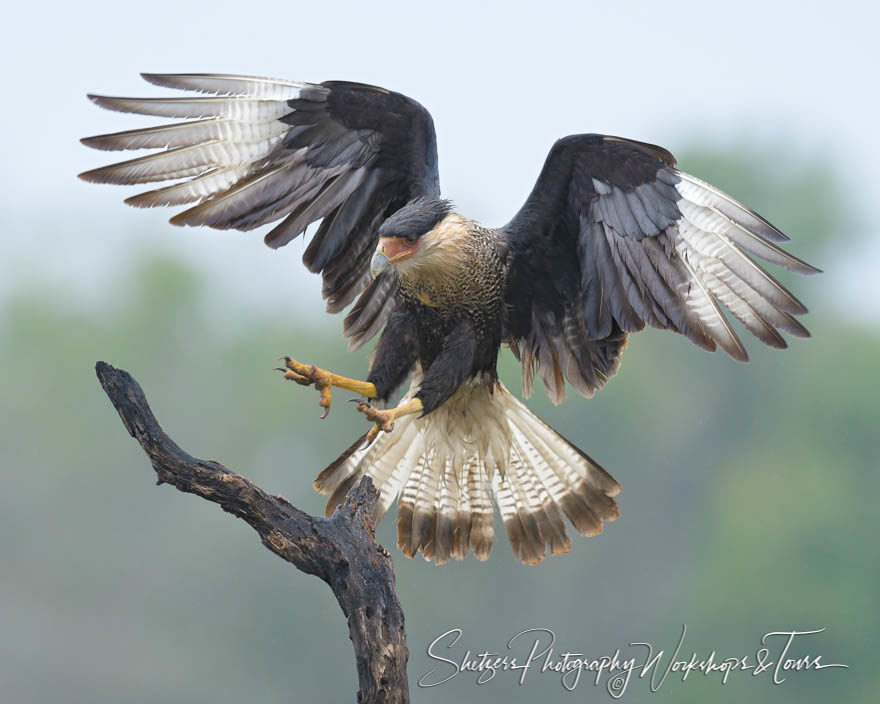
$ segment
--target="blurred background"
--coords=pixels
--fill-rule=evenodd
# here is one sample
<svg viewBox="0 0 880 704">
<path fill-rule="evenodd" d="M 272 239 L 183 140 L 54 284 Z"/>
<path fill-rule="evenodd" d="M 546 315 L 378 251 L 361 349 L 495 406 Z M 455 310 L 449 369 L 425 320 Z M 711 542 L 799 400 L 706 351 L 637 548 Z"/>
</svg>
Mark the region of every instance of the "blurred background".
<svg viewBox="0 0 880 704">
<path fill-rule="evenodd" d="M 573 132 L 607 132 L 664 145 L 679 157 L 680 167 L 735 195 L 792 236 L 791 251 L 827 272 L 808 279 L 781 278 L 809 305 L 812 337 L 778 353 L 750 343 L 750 365 L 704 353 L 677 336 L 649 330 L 632 339 L 618 377 L 594 398 L 552 407 L 539 389 L 530 407 L 602 463 L 622 483 L 621 518 L 593 540 L 575 537 L 571 553 L 530 568 L 514 562 L 501 526 L 491 559 L 437 566 L 399 555 L 392 517 L 381 524 L 378 539 L 392 550 L 408 630 L 413 701 L 611 700 L 586 679 L 570 694 L 551 676 L 528 678 L 521 687 L 509 673 L 479 687 L 469 674 L 429 690 L 414 685 L 431 667 L 426 645 L 452 627 L 464 628 L 460 649 L 504 651 L 506 640 L 524 628 L 552 628 L 562 648 L 598 656 L 641 640 L 670 652 L 687 623 L 684 652 L 753 655 L 766 631 L 827 628 L 794 648 L 851 667 L 792 675 L 783 685 L 751 676 L 671 678 L 652 696 L 644 679 L 630 683 L 624 701 L 693 702 L 880 702 L 875 643 L 880 630 L 878 516 L 880 307 L 877 156 L 880 145 L 876 3 L 584 3 L 521 8 L 513 4 L 175 3 L 156 0 L 136 7 L 107 2 L 21 4 L 7 12 L 2 32 L 3 90 L 0 304 L 0 700 L 11 703 L 320 702 L 353 700 L 357 680 L 346 624 L 328 588 L 265 551 L 250 528 L 204 501 L 161 486 L 93 377 L 98 358 L 129 370 L 142 383 L 161 423 L 188 452 L 221 462 L 313 514 L 324 510 L 311 479 L 364 429 L 363 419 L 339 399 L 327 421 L 319 421 L 315 393 L 283 382 L 272 368 L 283 353 L 358 377 L 366 371 L 368 350 L 348 355 L 339 319 L 322 313 L 318 279 L 301 267 L 302 239 L 275 253 L 261 245 L 261 234 L 172 228 L 168 212 L 130 210 L 120 201 L 131 192 L 81 183 L 74 175 L 109 160 L 79 145 L 77 138 L 149 123 L 95 109 L 84 93 L 155 95 L 137 71 L 209 71 L 271 75 L 317 82 L 339 78 L 379 84 L 414 96 L 432 112 L 437 126 L 443 189 L 462 212 L 491 225 L 504 224 L 523 202 L 554 139 Z M 519 369 L 505 352 L 500 375 L 518 393 Z"/>
</svg>

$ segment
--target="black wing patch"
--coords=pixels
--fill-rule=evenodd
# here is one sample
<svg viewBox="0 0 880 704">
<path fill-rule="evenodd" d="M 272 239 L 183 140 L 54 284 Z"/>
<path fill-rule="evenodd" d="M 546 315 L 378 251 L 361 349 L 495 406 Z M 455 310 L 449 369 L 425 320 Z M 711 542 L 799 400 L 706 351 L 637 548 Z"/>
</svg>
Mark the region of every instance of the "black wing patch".
<svg viewBox="0 0 880 704">
<path fill-rule="evenodd" d="M 177 225 L 205 225 L 219 229 L 249 230 L 278 220 L 282 221 L 264 237 L 268 247 L 279 248 L 304 232 L 311 223 L 322 220 L 302 258 L 309 270 L 323 274 L 323 294 L 330 312 L 339 312 L 366 288 L 368 297 L 356 306 L 366 319 L 350 315 L 347 327 L 356 334 L 351 343 L 358 346 L 381 327 L 391 306 L 385 299 L 373 301 L 372 296 L 394 297 L 396 288 L 387 282 L 369 288 L 369 260 L 376 245 L 378 225 L 386 218 L 415 197 L 439 198 L 436 140 L 432 119 L 424 107 L 407 97 L 378 87 L 336 81 L 314 84 L 253 77 L 209 74 L 142 74 L 152 84 L 210 95 L 166 98 L 122 98 L 89 96 L 98 105 L 116 111 L 185 119 L 189 121 L 82 139 L 85 145 L 104 150 L 159 149 L 163 151 L 82 173 L 81 178 L 97 183 L 138 184 L 168 181 L 175 183 L 128 198 L 126 202 L 137 207 L 191 205 L 170 220 Z"/>
<path fill-rule="evenodd" d="M 677 170 L 672 154 L 656 146 L 602 135 L 577 135 L 557 141 L 526 204 L 504 229 L 510 250 L 507 337 L 523 366 L 524 391 L 530 392 L 535 370 L 539 371 L 551 398 L 558 403 L 564 398 L 566 378 L 581 394 L 590 395 L 616 371 L 627 334 L 643 329 L 645 324 L 682 333 L 705 350 L 723 349 L 736 360 L 747 361 L 747 352 L 722 311 L 725 307 L 765 344 L 779 349 L 787 346 L 779 330 L 804 338 L 810 334 L 795 318 L 807 309 L 754 260 L 755 256 L 801 274 L 819 271 L 777 246 L 788 238 L 760 216 L 708 184 Z"/>
</svg>

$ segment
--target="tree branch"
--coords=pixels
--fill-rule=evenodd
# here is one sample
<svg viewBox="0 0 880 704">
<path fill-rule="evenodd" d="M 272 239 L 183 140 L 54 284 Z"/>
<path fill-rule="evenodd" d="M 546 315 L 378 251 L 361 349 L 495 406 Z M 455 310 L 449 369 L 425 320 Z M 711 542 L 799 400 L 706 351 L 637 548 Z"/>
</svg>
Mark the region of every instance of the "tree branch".
<svg viewBox="0 0 880 704">
<path fill-rule="evenodd" d="M 242 519 L 254 528 L 267 548 L 302 571 L 319 577 L 331 587 L 348 621 L 350 635 L 355 652 L 359 684 L 357 701 L 363 703 L 405 704 L 409 702 L 406 666 L 408 657 L 403 612 L 396 595 L 392 562 L 389 553 L 376 543 L 371 514 L 379 495 L 367 476 L 349 492 L 344 503 L 328 518 L 315 518 L 293 506 L 282 497 L 270 495 L 243 477 L 216 462 L 195 458 L 184 451 L 163 431 L 151 410 L 141 387 L 131 375 L 104 362 L 97 362 L 96 372 L 101 384 L 120 416 L 127 430 L 139 443 L 149 458 L 160 482 L 219 504 L 226 511 Z"/>
</svg>

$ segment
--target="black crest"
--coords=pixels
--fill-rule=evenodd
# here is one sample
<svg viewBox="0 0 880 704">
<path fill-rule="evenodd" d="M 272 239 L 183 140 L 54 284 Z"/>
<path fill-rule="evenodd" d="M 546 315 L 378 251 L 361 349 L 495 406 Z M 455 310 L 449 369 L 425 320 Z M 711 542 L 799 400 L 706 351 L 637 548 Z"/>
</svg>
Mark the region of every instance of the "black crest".
<svg viewBox="0 0 880 704">
<path fill-rule="evenodd" d="M 452 209 L 451 201 L 443 199 L 434 199 L 418 198 L 410 202 L 387 219 L 379 228 L 379 235 L 383 237 L 398 237 L 416 239 L 429 231 L 449 214 Z"/>
</svg>

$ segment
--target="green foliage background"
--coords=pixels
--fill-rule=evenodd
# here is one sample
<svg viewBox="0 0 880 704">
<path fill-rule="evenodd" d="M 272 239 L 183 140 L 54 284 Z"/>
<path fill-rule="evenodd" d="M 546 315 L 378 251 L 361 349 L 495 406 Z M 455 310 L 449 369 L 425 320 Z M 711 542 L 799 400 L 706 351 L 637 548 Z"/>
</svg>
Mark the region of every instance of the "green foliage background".
<svg viewBox="0 0 880 704">
<path fill-rule="evenodd" d="M 230 325 L 210 315 L 212 285 L 177 260 L 155 254 L 141 259 L 99 306 L 87 308 L 68 301 L 51 281 L 31 280 L 14 290 L 0 312 L 0 446 L 4 468 L 0 501 L 0 690 L 7 702 L 315 702 L 352 700 L 357 681 L 345 623 L 328 588 L 269 554 L 246 526 L 203 501 L 154 484 L 154 476 L 136 444 L 127 436 L 93 376 L 98 358 L 129 370 L 142 382 L 161 422 L 181 445 L 197 456 L 215 458 L 314 514 L 324 507 L 310 480 L 363 429 L 363 422 L 339 394 L 329 420 L 320 422 L 314 393 L 283 382 L 271 367 L 283 352 L 356 376 L 365 370 L 367 353 L 347 354 L 337 318 L 314 323 L 260 309 Z M 502 527 L 490 562 L 465 561 L 440 568 L 394 554 L 399 593 L 407 615 L 413 701 L 611 701 L 585 677 L 572 694 L 549 676 L 529 677 L 522 687 L 507 673 L 478 688 L 469 674 L 430 690 L 414 685 L 432 666 L 424 649 L 433 638 L 453 627 L 463 628 L 462 649 L 503 651 L 507 639 L 525 627 L 553 628 L 561 648 L 599 656 L 640 640 L 670 651 L 687 623 L 686 652 L 752 655 L 767 631 L 828 628 L 796 648 L 851 667 L 797 674 L 778 687 L 764 677 L 735 676 L 723 687 L 717 677 L 671 678 L 652 696 L 644 679 L 631 682 L 623 701 L 716 702 L 872 702 L 880 700 L 874 645 L 880 630 L 878 520 L 878 330 L 830 305 L 829 275 L 787 282 L 812 309 L 806 321 L 814 337 L 780 353 L 749 345 L 753 362 L 746 366 L 700 351 L 676 336 L 650 330 L 633 338 L 617 378 L 593 400 L 575 398 L 553 408 L 540 390 L 529 406 L 605 465 L 622 484 L 621 518 L 596 539 L 575 538 L 571 553 L 530 568 L 514 563 Z M 680 157 L 682 167 L 733 193 L 793 235 L 792 251 L 825 268 L 855 244 L 850 233 L 859 226 L 826 164 L 808 161 L 786 169 L 775 162 L 772 149 L 748 154 L 694 149 Z M 519 391 L 518 368 L 507 353 L 500 368 L 509 388 Z M 393 519 L 385 518 L 378 537 L 388 548 L 395 544 Z"/>
</svg>

